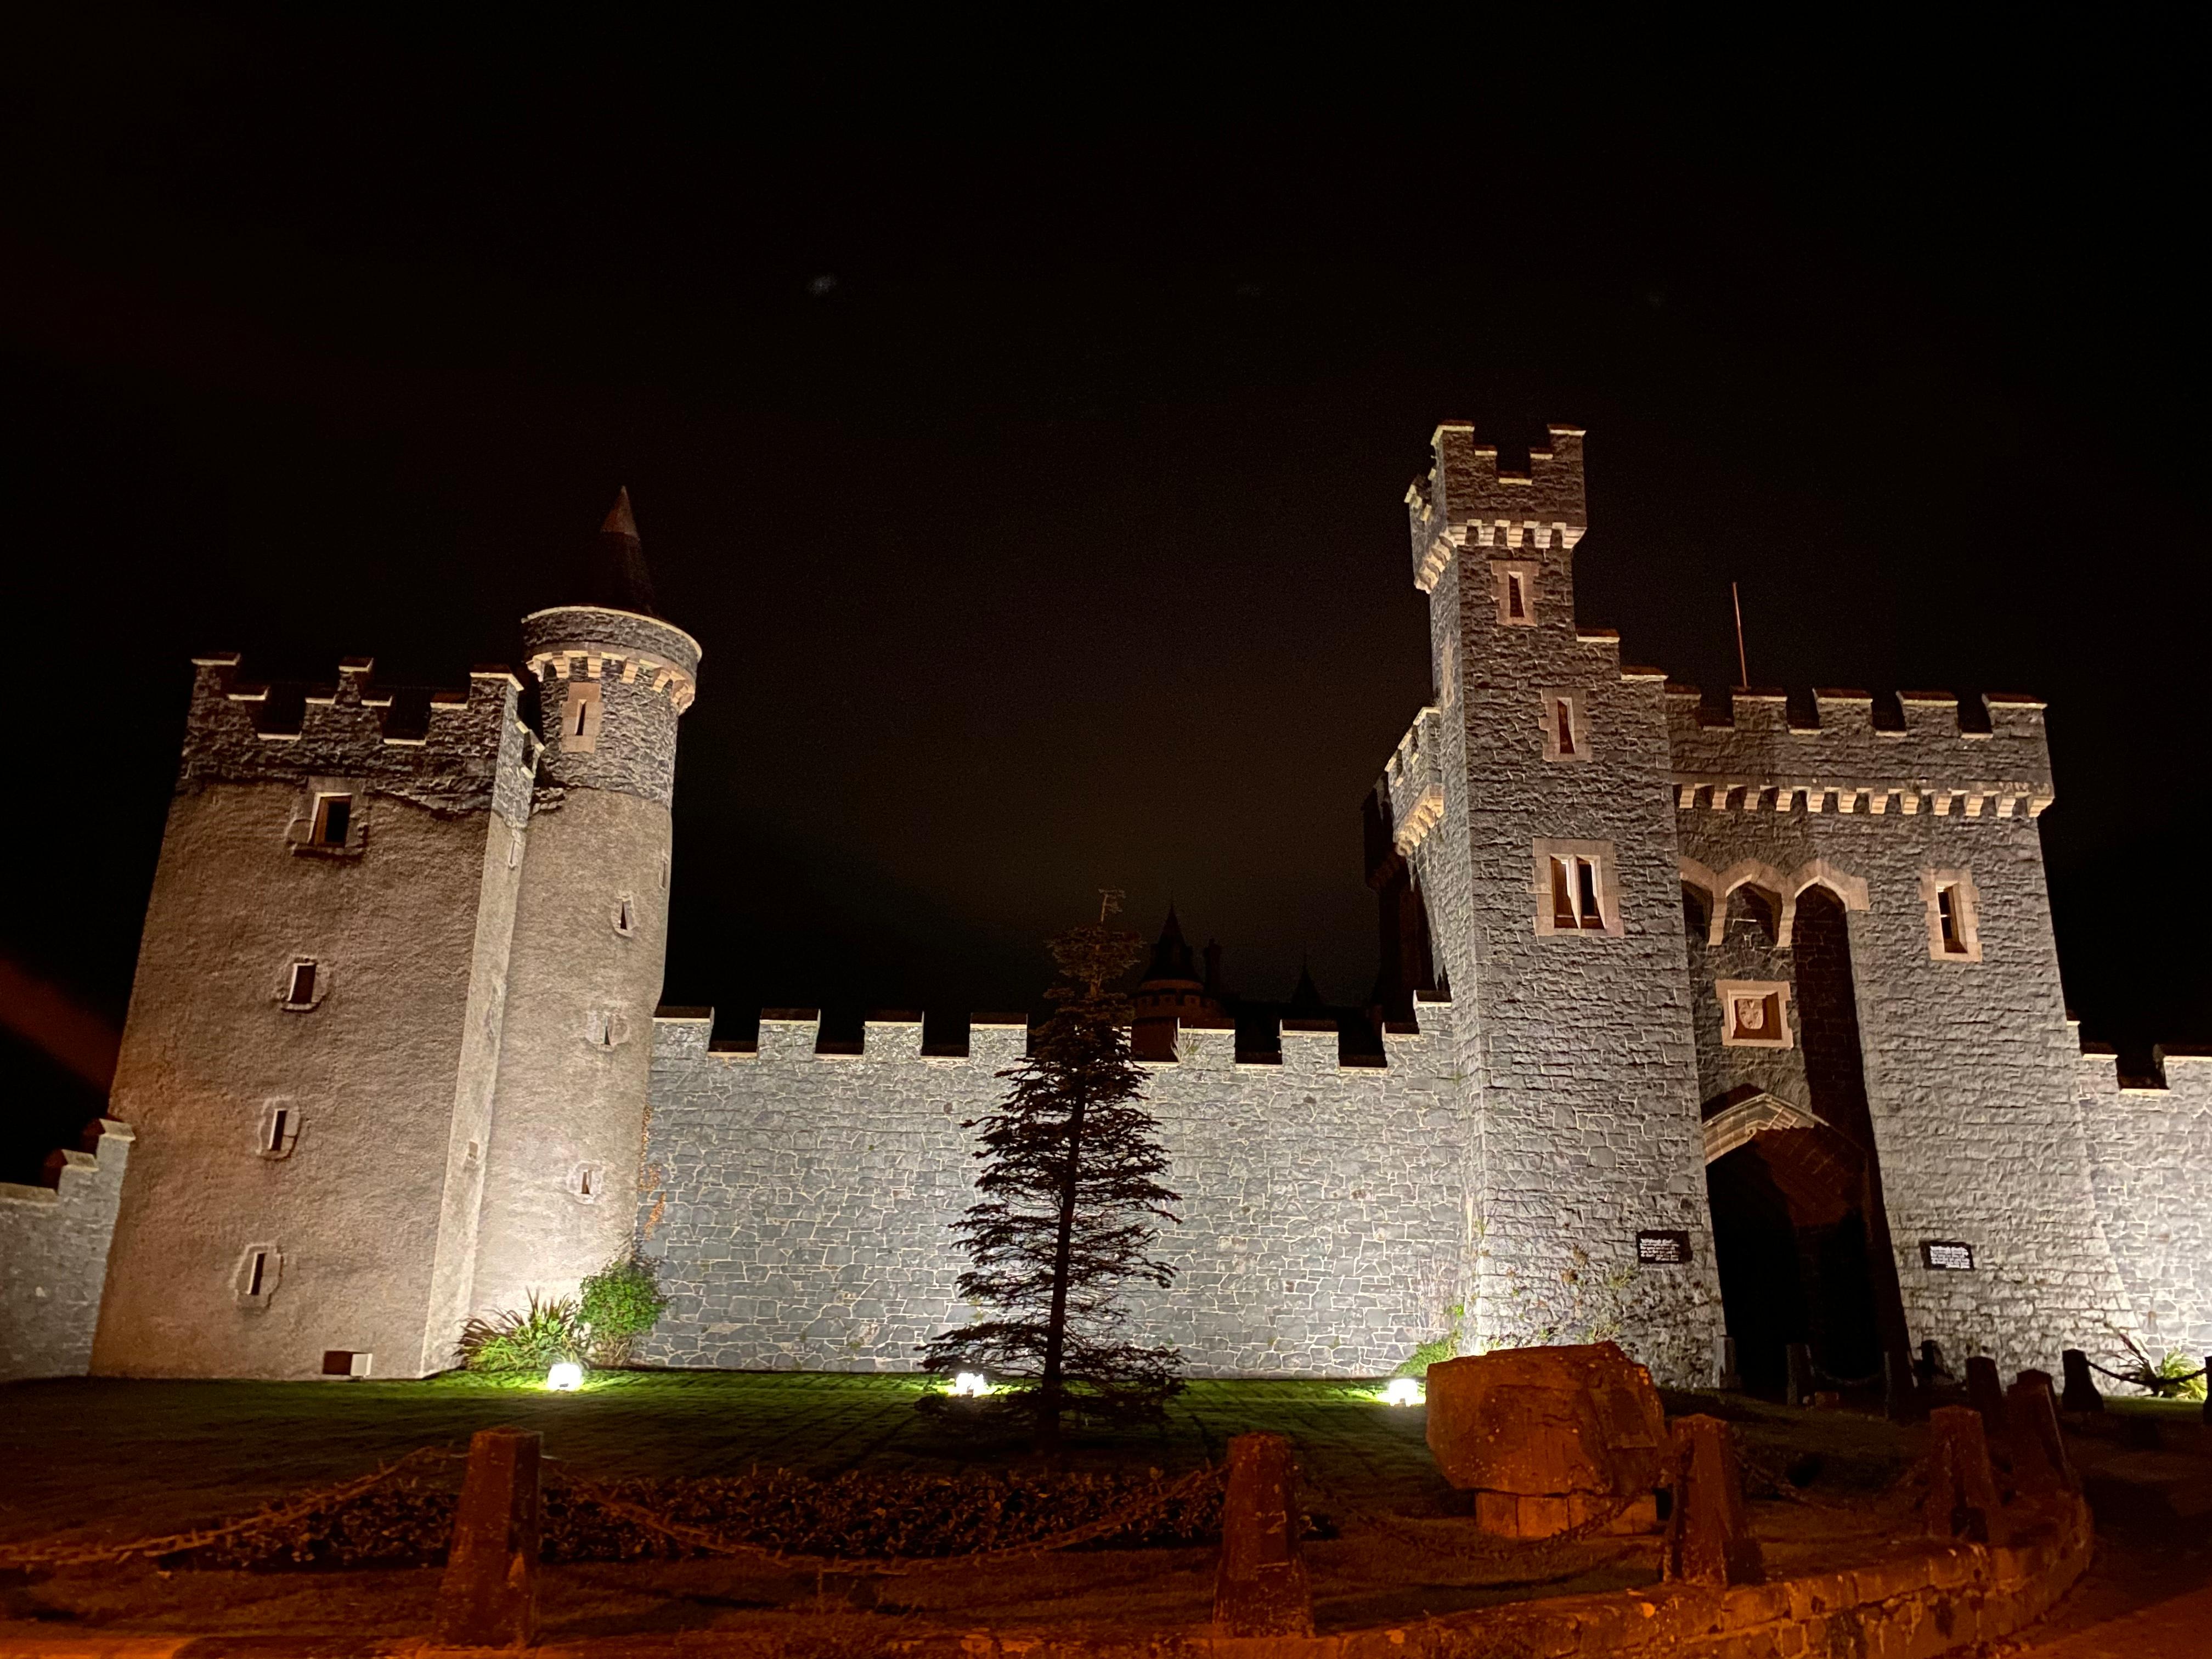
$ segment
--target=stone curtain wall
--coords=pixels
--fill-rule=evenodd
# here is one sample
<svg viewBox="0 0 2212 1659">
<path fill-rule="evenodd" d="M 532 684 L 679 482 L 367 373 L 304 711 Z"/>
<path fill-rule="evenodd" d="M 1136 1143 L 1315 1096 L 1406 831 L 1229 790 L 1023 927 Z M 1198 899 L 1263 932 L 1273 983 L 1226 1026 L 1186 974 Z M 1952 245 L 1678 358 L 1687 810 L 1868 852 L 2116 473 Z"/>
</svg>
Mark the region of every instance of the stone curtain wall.
<svg viewBox="0 0 2212 1659">
<path fill-rule="evenodd" d="M 1790 725 L 1781 695 L 1736 695 L 1730 724 L 1703 716 L 1694 690 L 1669 688 L 1675 799 L 1685 880 L 1725 890 L 1744 879 L 1781 890 L 1786 902 L 1818 878 L 1844 897 L 1869 1104 L 1910 1340 L 1936 1339 L 1948 1355 L 1989 1353 L 2005 1369 L 2055 1368 L 2061 1348 L 2087 1346 L 2133 1316 L 2093 1195 L 2079 1105 L 2077 1045 L 2065 1018 L 2035 815 L 2051 795 L 2039 704 L 1991 698 L 1985 732 L 1961 727 L 1956 698 L 1906 697 L 1904 732 L 1875 730 L 1864 695 L 1820 694 L 1816 727 Z M 1936 959 L 1931 953 L 1924 879 L 1934 871 L 1963 872 L 1975 890 L 1978 960 Z M 1923 1241 L 1961 1241 L 1974 1247 L 1973 1272 L 1933 1271 L 1920 1256 Z M 1717 1021 L 1717 1004 L 1699 998 L 1699 1018 Z"/>
<path fill-rule="evenodd" d="M 2191 1358 L 2192 1369 L 2212 1350 L 2212 1055 L 2166 1055 L 2164 1085 L 2121 1079 L 2109 1052 L 2081 1055 L 2080 1102 L 2098 1208 L 2142 1333 L 2138 1340 L 2154 1356 L 2177 1350 Z M 2092 1350 L 2117 1345 L 2086 1332 L 2080 1346 Z"/>
<path fill-rule="evenodd" d="M 83 1375 L 88 1369 L 109 1252 L 132 1134 L 122 1123 L 101 1120 L 96 1152 L 62 1152 L 56 1187 L 0 1185 L 0 1381 Z"/>
<path fill-rule="evenodd" d="M 817 1054 L 815 1019 L 763 1019 L 757 1049 L 710 1048 L 710 1013 L 658 1019 L 640 1233 L 675 1301 L 642 1355 L 650 1363 L 689 1367 L 912 1370 L 925 1340 L 970 1317 L 953 1286 L 965 1263 L 949 1226 L 970 1202 L 975 1133 L 961 1126 L 998 1103 L 1026 1039 L 1021 1027 L 976 1025 L 966 1056 L 922 1055 L 918 1024 L 871 1022 L 860 1054 Z M 1193 1375 L 1383 1375 L 1449 1328 L 1462 1271 L 1466 1224 L 1448 1006 L 1424 1004 L 1421 1034 L 1389 1036 L 1386 1066 L 1340 1066 L 1335 1034 L 1285 1032 L 1280 1066 L 1236 1064 L 1233 1032 L 1182 1031 L 1179 1061 L 1147 1064 L 1147 1102 L 1170 1152 L 1184 1223 L 1164 1230 L 1160 1249 L 1181 1273 L 1174 1290 L 1132 1297 L 1133 1330 L 1180 1346 Z"/>
</svg>

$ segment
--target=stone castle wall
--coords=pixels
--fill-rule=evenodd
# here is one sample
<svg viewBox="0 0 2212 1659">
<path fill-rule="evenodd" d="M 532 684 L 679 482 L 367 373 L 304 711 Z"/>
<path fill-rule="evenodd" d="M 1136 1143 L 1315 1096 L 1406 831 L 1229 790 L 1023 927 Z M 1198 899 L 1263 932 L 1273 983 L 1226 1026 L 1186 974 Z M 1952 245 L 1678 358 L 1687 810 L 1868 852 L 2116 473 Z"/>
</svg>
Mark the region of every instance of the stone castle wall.
<svg viewBox="0 0 2212 1659">
<path fill-rule="evenodd" d="M 110 1248 L 133 1134 L 128 1126 L 102 1119 L 94 1152 L 65 1151 L 56 1155 L 53 1187 L 0 1184 L 0 1382 L 84 1375 L 89 1365 Z"/>
<path fill-rule="evenodd" d="M 969 1320 L 954 1283 L 966 1262 L 949 1227 L 971 1200 L 975 1132 L 963 1125 L 998 1105 L 1026 1042 L 1023 1026 L 975 1024 L 964 1055 L 923 1054 L 918 1023 L 870 1023 L 860 1054 L 817 1053 L 815 1018 L 763 1018 L 756 1046 L 715 1048 L 710 1012 L 658 1019 L 640 1235 L 675 1300 L 644 1357 L 672 1366 L 911 1370 L 926 1340 Z M 1238 1063 L 1232 1031 L 1182 1030 L 1176 1062 L 1146 1062 L 1146 1102 L 1170 1155 L 1182 1224 L 1164 1228 L 1158 1249 L 1179 1271 L 1173 1290 L 1131 1297 L 1133 1330 L 1179 1346 L 1193 1375 L 1385 1374 L 1449 1328 L 1462 1278 L 1467 1233 L 1462 1152 L 1467 1130 L 1454 1066 L 1449 1005 L 1428 1003 L 1419 1032 L 1390 1034 L 1384 1066 L 1341 1066 L 1335 1032 L 1284 1031 L 1279 1065 Z"/>
<path fill-rule="evenodd" d="M 2154 1356 L 2176 1350 L 2191 1358 L 2191 1369 L 2212 1352 L 2212 1054 L 2177 1053 L 2163 1055 L 2163 1078 L 2122 1079 L 2110 1051 L 2082 1053 L 2077 1068 L 2081 1120 L 2090 1157 L 2089 1175 L 2106 1236 L 2140 1331 L 2138 1340 Z M 2081 1346 L 2093 1352 L 2115 1345 L 2096 1340 L 2103 1333 L 2084 1332 Z"/>
</svg>

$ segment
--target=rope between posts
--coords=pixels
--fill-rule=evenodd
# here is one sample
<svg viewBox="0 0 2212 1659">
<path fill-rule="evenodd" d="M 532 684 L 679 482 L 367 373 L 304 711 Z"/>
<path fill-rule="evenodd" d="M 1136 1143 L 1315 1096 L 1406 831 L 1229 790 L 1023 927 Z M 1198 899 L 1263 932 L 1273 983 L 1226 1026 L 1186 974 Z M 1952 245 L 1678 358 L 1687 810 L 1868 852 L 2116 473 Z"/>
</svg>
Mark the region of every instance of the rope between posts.
<svg viewBox="0 0 2212 1659">
<path fill-rule="evenodd" d="M 466 1452 L 422 1447 L 353 1480 L 313 1491 L 279 1506 L 234 1522 L 181 1533 L 104 1545 L 58 1544 L 0 1547 L 0 1567 L 71 1566 L 119 1561 L 138 1556 L 161 1556 L 192 1551 L 237 1536 L 279 1526 L 364 1493 L 416 1464 L 466 1461 Z"/>
<path fill-rule="evenodd" d="M 1620 1499 L 1610 1507 L 1559 1533 L 1537 1540 L 1512 1539 L 1486 1534 L 1481 1542 L 1472 1543 L 1408 1524 L 1398 1516 L 1374 1515 L 1366 1517 L 1381 1529 L 1407 1540 L 1470 1559 L 1494 1559 L 1521 1553 L 1537 1557 L 1544 1552 L 1578 1542 L 1613 1523 L 1648 1493 L 1637 1492 Z"/>
<path fill-rule="evenodd" d="M 916 1570 L 1015 1559 L 1064 1550 L 1117 1532 L 1220 1483 L 1223 1472 L 1209 1465 L 1158 1491 L 1150 1492 L 1092 1522 L 1040 1539 L 991 1549 L 932 1557 L 848 1558 L 791 1552 L 734 1540 L 659 1515 L 645 1506 L 618 1497 L 599 1484 L 561 1471 L 560 1478 L 568 1490 L 620 1517 L 689 1547 L 719 1554 L 755 1556 L 778 1565 L 856 1574 L 902 1575 Z"/>
<path fill-rule="evenodd" d="M 2113 1380 L 2145 1389 L 2153 1393 L 2159 1391 L 2155 1385 L 2180 1385 L 2207 1376 L 2207 1367 L 2186 1374 L 2172 1376 L 2157 1375 L 2154 1378 L 2145 1373 L 2129 1374 L 2112 1371 L 2092 1360 L 2088 1360 L 2085 1355 L 2084 1359 L 2090 1368 Z"/>
</svg>

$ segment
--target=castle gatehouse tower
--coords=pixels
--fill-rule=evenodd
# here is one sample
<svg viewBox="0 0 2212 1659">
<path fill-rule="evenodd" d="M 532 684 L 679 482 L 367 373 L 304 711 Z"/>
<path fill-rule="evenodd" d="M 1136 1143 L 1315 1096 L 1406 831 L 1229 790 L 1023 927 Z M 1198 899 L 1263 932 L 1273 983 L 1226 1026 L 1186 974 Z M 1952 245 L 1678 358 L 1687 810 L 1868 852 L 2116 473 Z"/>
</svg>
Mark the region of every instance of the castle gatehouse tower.
<svg viewBox="0 0 2212 1659">
<path fill-rule="evenodd" d="M 694 699 L 701 647 L 686 632 L 657 618 L 626 491 L 601 528 L 594 565 L 570 584 L 580 601 L 532 613 L 522 622 L 527 667 L 537 684 L 544 738 L 520 892 L 471 1308 L 485 1311 L 520 1307 L 530 1292 L 572 1294 L 581 1279 L 629 1249 L 635 1227 L 655 1010 L 660 996 L 667 936 L 673 785 L 679 717 Z"/>
<path fill-rule="evenodd" d="M 1376 795 L 1389 854 L 1410 866 L 1436 963 L 1454 998 L 1464 1129 L 1467 1334 L 1483 1346 L 1617 1336 L 1667 1381 L 1708 1378 L 1720 1325 L 1701 1152 L 1698 1094 L 1669 781 L 1668 727 L 1663 674 L 1620 665 L 1617 635 L 1577 626 L 1571 561 L 1585 528 L 1581 431 L 1555 425 L 1525 475 L 1510 473 L 1463 422 L 1436 428 L 1431 471 L 1408 491 L 1414 582 L 1430 598 L 1436 696 L 1399 745 Z"/>
</svg>

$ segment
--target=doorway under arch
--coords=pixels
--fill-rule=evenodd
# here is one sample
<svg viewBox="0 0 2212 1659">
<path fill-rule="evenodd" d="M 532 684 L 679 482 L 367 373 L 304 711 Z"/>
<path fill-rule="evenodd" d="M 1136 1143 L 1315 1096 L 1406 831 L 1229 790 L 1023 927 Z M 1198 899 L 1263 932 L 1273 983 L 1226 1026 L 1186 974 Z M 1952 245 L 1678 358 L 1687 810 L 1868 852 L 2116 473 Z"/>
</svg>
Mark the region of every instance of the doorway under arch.
<svg viewBox="0 0 2212 1659">
<path fill-rule="evenodd" d="M 1905 1362 L 1906 1334 L 1866 1095 L 1844 908 L 1826 888 L 1814 887 L 1800 896 L 1790 951 L 1808 1095 L 1817 1123 L 1766 1127 L 1706 1166 L 1725 1327 L 1735 1343 L 1739 1372 L 1749 1391 L 1778 1396 L 1786 1388 L 1788 1345 L 1808 1344 L 1816 1367 L 1832 1379 L 1879 1379 L 1886 1352 Z"/>
</svg>

